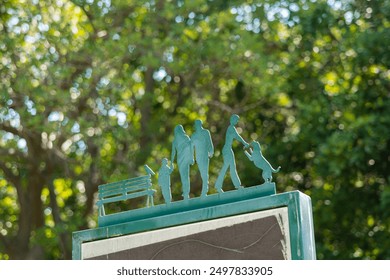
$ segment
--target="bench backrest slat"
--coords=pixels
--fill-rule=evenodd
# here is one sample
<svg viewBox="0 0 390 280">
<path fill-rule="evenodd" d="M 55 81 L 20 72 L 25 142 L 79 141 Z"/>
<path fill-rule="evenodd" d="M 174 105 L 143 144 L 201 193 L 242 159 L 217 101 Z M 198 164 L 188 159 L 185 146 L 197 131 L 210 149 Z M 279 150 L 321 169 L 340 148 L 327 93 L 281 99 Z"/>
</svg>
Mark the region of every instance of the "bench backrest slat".
<svg viewBox="0 0 390 280">
<path fill-rule="evenodd" d="M 132 194 L 127 194 L 123 196 L 106 198 L 101 200 L 96 203 L 99 205 L 120 201 L 123 201 L 129 199 L 145 196 L 152 195 L 154 194 L 155 190 L 151 189 L 149 190 L 145 190 L 140 192 L 130 193 Z M 117 199 L 120 198 L 119 200 Z"/>
<path fill-rule="evenodd" d="M 151 183 L 150 181 L 148 182 L 143 182 L 137 185 L 128 187 L 122 186 L 119 187 L 115 189 L 110 189 L 102 191 L 99 191 L 99 199 L 103 199 L 112 196 L 116 196 L 126 194 L 128 193 L 140 191 L 148 188 L 151 187 Z"/>
<path fill-rule="evenodd" d="M 109 203 L 121 201 L 125 201 L 125 200 L 144 196 L 148 196 L 147 203 L 148 206 L 150 202 L 153 206 L 153 195 L 156 191 L 151 188 L 152 184 L 151 180 L 150 175 L 147 175 L 138 177 L 107 184 L 101 185 L 98 188 L 98 200 L 96 204 L 99 206 L 99 215 L 104 215 L 104 204 Z"/>
<path fill-rule="evenodd" d="M 120 186 L 124 185 L 125 186 L 130 186 L 138 184 L 138 183 L 143 181 L 148 180 L 150 181 L 150 177 L 147 175 L 145 176 L 143 176 L 135 178 L 125 180 L 117 182 L 100 185 L 98 188 L 99 191 L 108 189 L 117 188 Z"/>
</svg>

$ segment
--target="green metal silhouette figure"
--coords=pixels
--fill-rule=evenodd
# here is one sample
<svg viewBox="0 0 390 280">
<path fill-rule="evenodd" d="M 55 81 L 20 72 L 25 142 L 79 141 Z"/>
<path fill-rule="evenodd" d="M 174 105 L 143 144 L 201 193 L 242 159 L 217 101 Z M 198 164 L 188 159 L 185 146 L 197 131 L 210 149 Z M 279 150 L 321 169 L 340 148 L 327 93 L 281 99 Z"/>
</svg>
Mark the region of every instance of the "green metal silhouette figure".
<svg viewBox="0 0 390 280">
<path fill-rule="evenodd" d="M 239 115 L 233 114 L 230 119 L 230 124 L 226 132 L 225 144 L 222 150 L 223 159 L 224 161 L 223 166 L 220 172 L 215 185 L 216 188 L 219 193 L 223 193 L 222 187 L 224 178 L 228 168 L 230 167 L 230 174 L 233 185 L 237 189 L 241 188 L 241 182 L 238 176 L 236 167 L 234 154 L 232 148 L 233 140 L 235 139 L 239 141 L 243 144 L 245 149 L 250 145 L 240 136 L 235 127 L 237 124 L 239 119 Z"/>
<path fill-rule="evenodd" d="M 169 166 L 168 165 L 168 160 L 169 159 L 165 158 L 162 160 L 162 164 L 159 170 L 158 179 L 158 185 L 160 186 L 162 193 L 164 199 L 167 204 L 171 203 L 172 199 L 171 191 L 171 187 L 170 176 L 173 170 L 173 168 Z"/>
<path fill-rule="evenodd" d="M 214 153 L 214 148 L 209 130 L 203 128 L 202 125 L 203 124 L 201 120 L 196 120 L 194 124 L 195 131 L 193 135 L 191 136 L 191 140 L 195 153 L 196 162 L 202 179 L 202 191 L 201 196 L 206 196 L 208 192 L 209 176 L 209 165 L 210 159 Z"/>
<path fill-rule="evenodd" d="M 182 195 L 184 200 L 189 199 L 190 187 L 190 178 L 189 173 L 190 169 L 190 165 L 194 164 L 193 148 L 190 139 L 187 134 L 186 134 L 182 125 L 177 125 L 174 130 L 174 139 L 172 145 L 171 162 L 171 166 L 173 170 L 173 162 L 177 153 L 177 162 L 182 184 Z"/>
<path fill-rule="evenodd" d="M 246 150 L 245 152 L 246 156 L 252 161 L 253 161 L 256 167 L 263 170 L 262 172 L 262 176 L 265 182 L 271 182 L 272 180 L 272 173 L 278 173 L 281 167 L 280 166 L 276 169 L 274 169 L 271 165 L 265 158 L 262 154 L 261 149 L 260 143 L 256 141 L 252 141 L 250 145 L 251 146 L 253 147 L 253 151 L 251 148 L 249 154 Z"/>
</svg>

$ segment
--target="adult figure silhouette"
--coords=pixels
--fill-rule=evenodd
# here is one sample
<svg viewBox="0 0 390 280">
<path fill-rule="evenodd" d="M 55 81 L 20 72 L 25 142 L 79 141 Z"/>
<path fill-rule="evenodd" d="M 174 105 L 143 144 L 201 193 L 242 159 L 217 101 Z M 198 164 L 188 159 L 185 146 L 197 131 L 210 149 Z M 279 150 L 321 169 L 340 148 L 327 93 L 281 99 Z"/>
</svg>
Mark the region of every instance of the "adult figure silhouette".
<svg viewBox="0 0 390 280">
<path fill-rule="evenodd" d="M 206 196 L 208 192 L 209 174 L 208 176 L 209 170 L 209 165 L 210 159 L 214 153 L 214 148 L 209 130 L 203 128 L 202 125 L 203 124 L 201 120 L 196 120 L 194 124 L 195 131 L 191 137 L 192 144 L 195 151 L 195 157 L 202 180 L 202 190 L 201 195 Z"/>
<path fill-rule="evenodd" d="M 235 139 L 242 143 L 246 149 L 250 145 L 240 136 L 235 127 L 237 124 L 239 119 L 239 115 L 233 114 L 230 119 L 230 124 L 226 132 L 225 140 L 225 144 L 222 150 L 223 159 L 224 161 L 223 166 L 220 172 L 215 185 L 216 188 L 219 193 L 223 193 L 222 187 L 224 178 L 228 168 L 230 167 L 230 174 L 233 185 L 237 189 L 241 187 L 241 182 L 238 176 L 236 167 L 234 154 L 232 148 L 234 138 Z"/>
<path fill-rule="evenodd" d="M 181 180 L 182 186 L 182 191 L 183 199 L 185 200 L 189 199 L 190 187 L 190 177 L 189 175 L 190 165 L 194 164 L 193 149 L 190 138 L 186 134 L 182 125 L 177 125 L 174 130 L 174 139 L 172 145 L 171 162 L 171 166 L 173 170 L 173 162 L 177 153 L 177 162 Z"/>
</svg>

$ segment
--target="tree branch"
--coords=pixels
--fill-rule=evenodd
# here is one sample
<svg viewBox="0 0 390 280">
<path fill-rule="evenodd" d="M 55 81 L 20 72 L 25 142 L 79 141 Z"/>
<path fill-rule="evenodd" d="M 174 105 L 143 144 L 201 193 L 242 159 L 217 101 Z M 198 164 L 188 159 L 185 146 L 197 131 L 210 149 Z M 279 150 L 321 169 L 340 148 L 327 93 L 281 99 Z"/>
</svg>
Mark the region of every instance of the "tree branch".
<svg viewBox="0 0 390 280">
<path fill-rule="evenodd" d="M 207 103 L 210 105 L 216 107 L 221 110 L 229 113 L 230 114 L 234 113 L 233 107 L 232 109 L 231 107 L 224 104 L 216 100 L 212 100 Z"/>
<path fill-rule="evenodd" d="M 14 175 L 11 169 L 9 167 L 8 168 L 4 162 L 0 161 L 0 169 L 3 170 L 4 173 L 6 178 L 7 179 L 13 183 L 18 182 L 19 182 L 18 176 Z"/>
<path fill-rule="evenodd" d="M 24 153 L 18 150 L 13 149 L 11 153 L 8 148 L 8 152 L 6 148 L 4 148 L 0 147 L 0 158 L 6 158 L 4 157 L 9 156 L 14 158 L 16 157 L 22 159 L 27 159 L 27 155 Z"/>
<path fill-rule="evenodd" d="M 10 250 L 11 246 L 11 242 L 1 234 L 0 235 L 0 242 L 4 244 L 5 250 L 5 252 L 8 252 Z"/>
<path fill-rule="evenodd" d="M 20 136 L 20 137 L 24 138 L 25 135 L 22 132 L 22 131 L 15 128 L 3 122 L 0 122 L 0 130 L 3 130 L 10 133 L 14 135 Z"/>
<path fill-rule="evenodd" d="M 63 225 L 64 223 L 60 215 L 60 211 L 59 207 L 57 203 L 55 190 L 53 180 L 49 180 L 48 184 L 50 200 L 50 205 L 52 209 L 52 213 L 53 219 L 56 225 Z M 59 233 L 59 235 L 60 245 L 65 259 L 69 259 L 70 258 L 69 251 L 66 245 L 67 244 L 67 240 L 68 238 L 66 233 Z"/>
<path fill-rule="evenodd" d="M 5 163 L 1 161 L 0 162 L 0 168 L 3 172 L 5 176 L 6 180 L 12 183 L 16 189 L 18 196 L 20 196 L 22 192 L 21 183 L 21 181 L 19 177 L 14 174 L 11 168 L 7 167 Z"/>
</svg>

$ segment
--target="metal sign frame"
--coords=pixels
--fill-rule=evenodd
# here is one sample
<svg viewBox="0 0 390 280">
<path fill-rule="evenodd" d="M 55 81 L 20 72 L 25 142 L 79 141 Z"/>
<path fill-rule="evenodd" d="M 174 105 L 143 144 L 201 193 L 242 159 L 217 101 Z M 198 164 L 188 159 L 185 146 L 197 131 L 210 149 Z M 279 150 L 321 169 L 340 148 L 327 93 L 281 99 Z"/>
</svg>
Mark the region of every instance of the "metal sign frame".
<svg viewBox="0 0 390 280">
<path fill-rule="evenodd" d="M 275 187 L 274 183 L 267 183 L 261 186 L 257 186 L 263 191 L 262 196 L 242 197 L 241 191 L 234 191 L 221 194 L 214 194 L 202 199 L 201 202 L 194 199 L 172 203 L 171 206 L 163 205 L 158 205 L 151 208 L 145 208 L 133 211 L 132 217 L 128 216 L 123 218 L 122 223 L 101 226 L 99 228 L 75 232 L 73 234 L 73 244 L 72 257 L 76 260 L 82 259 L 82 243 L 88 242 L 147 231 L 204 221 L 248 213 L 283 207 L 287 207 L 288 211 L 291 254 L 291 258 L 296 260 L 309 259 L 316 259 L 313 222 L 311 201 L 310 197 L 298 191 L 288 192 L 279 194 L 263 196 L 268 192 L 273 192 Z M 124 218 L 132 220 L 126 222 Z"/>
</svg>

